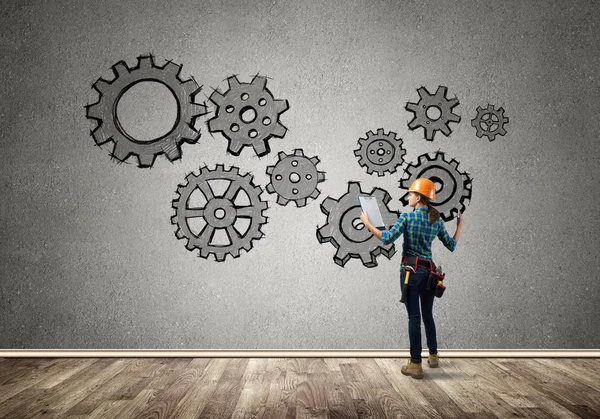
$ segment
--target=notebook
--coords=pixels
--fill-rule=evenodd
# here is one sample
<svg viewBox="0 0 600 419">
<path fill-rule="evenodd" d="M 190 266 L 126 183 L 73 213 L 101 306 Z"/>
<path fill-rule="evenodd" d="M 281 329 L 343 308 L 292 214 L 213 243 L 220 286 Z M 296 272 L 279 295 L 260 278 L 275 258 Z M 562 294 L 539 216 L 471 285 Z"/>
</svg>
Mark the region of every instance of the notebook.
<svg viewBox="0 0 600 419">
<path fill-rule="evenodd" d="M 358 197 L 362 211 L 367 213 L 370 223 L 380 230 L 386 230 L 379 207 L 377 201 L 376 197 L 362 196 Z"/>
</svg>

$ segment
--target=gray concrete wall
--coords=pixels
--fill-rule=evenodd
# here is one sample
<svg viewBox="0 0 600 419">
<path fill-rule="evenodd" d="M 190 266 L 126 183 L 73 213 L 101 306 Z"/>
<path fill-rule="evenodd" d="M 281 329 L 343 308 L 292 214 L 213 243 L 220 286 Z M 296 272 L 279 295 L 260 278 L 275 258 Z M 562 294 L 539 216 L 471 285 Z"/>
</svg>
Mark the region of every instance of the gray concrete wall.
<svg viewBox="0 0 600 419">
<path fill-rule="evenodd" d="M 600 10 L 593 1 L 453 1 L 174 1 L 5 1 L 1 3 L 0 120 L 2 148 L 0 218 L 0 348 L 394 349 L 408 347 L 406 310 L 399 302 L 400 241 L 394 258 L 379 256 L 373 269 L 352 258 L 343 268 L 333 263 L 334 246 L 316 240 L 316 228 L 327 221 L 319 206 L 327 196 L 340 198 L 350 181 L 361 182 L 364 192 L 380 186 L 391 194 L 390 209 L 403 210 L 399 180 L 406 165 L 425 152 L 444 151 L 472 175 L 472 200 L 466 204 L 464 232 L 454 254 L 436 242 L 433 256 L 446 270 L 448 291 L 434 306 L 440 348 L 597 348 L 600 283 L 598 201 L 600 145 L 597 134 L 599 127 Z M 227 142 L 221 134 L 209 135 L 205 116 L 198 123 L 202 136 L 196 145 L 182 145 L 182 158 L 173 164 L 160 155 L 151 169 L 139 169 L 133 157 L 122 165 L 109 158 L 110 146 L 96 147 L 90 133 L 96 122 L 86 118 L 84 106 L 99 100 L 91 85 L 100 77 L 112 80 L 111 66 L 123 59 L 133 68 L 137 56 L 149 51 L 161 66 L 168 59 L 183 65 L 182 78 L 194 77 L 203 87 L 202 101 L 217 87 L 227 90 L 226 77 L 235 74 L 246 83 L 258 72 L 269 77 L 267 86 L 277 99 L 287 99 L 291 108 L 280 116 L 288 131 L 283 139 L 270 139 L 271 153 L 260 158 L 248 147 L 238 157 L 226 153 Z M 274 194 L 261 195 L 269 205 L 263 239 L 254 242 L 251 251 L 221 263 L 199 257 L 174 236 L 171 201 L 186 175 L 202 166 L 235 165 L 264 189 L 269 181 L 265 168 L 276 163 L 278 151 L 292 152 L 295 147 L 321 160 L 317 168 L 327 173 L 318 198 L 302 208 L 278 205 Z M 422 129 L 409 131 L 406 103 L 418 101 L 417 88 L 423 84 L 432 92 L 441 84 L 461 102 L 454 111 L 462 117 L 449 138 L 437 133 L 433 142 L 424 140 Z M 353 154 L 359 138 L 380 127 L 396 132 L 404 141 L 406 164 L 398 172 L 382 177 L 367 174 Z M 142 135 L 151 135 L 174 121 L 174 105 L 148 106 L 160 94 L 147 91 L 129 101 L 122 117 Z M 476 136 L 470 123 L 478 106 L 503 106 L 510 120 L 506 134 L 492 142 Z M 452 235 L 455 221 L 446 224 Z"/>
</svg>

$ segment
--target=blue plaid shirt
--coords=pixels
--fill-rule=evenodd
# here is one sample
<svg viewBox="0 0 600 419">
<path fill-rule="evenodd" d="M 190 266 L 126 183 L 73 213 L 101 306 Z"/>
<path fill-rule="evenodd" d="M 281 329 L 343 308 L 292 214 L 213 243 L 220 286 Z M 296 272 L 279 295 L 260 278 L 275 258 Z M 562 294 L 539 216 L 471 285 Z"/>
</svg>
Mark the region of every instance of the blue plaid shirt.
<svg viewBox="0 0 600 419">
<path fill-rule="evenodd" d="M 391 244 L 403 234 L 403 255 L 411 255 L 428 260 L 432 260 L 432 254 L 431 249 L 432 243 L 436 236 L 441 240 L 445 247 L 454 252 L 456 245 L 456 240 L 449 236 L 442 219 L 438 218 L 434 224 L 428 224 L 428 208 L 418 208 L 413 211 L 402 213 L 400 217 L 392 228 L 388 231 L 382 231 L 382 242 L 385 244 Z"/>
</svg>

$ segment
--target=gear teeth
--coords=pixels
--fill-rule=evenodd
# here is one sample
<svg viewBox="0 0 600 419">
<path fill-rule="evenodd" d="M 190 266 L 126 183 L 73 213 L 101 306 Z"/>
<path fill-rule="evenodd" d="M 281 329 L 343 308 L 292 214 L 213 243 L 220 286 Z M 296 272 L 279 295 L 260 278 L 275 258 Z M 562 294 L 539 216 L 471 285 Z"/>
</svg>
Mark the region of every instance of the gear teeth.
<svg viewBox="0 0 600 419">
<path fill-rule="evenodd" d="M 435 98 L 436 97 L 440 100 L 445 99 L 446 97 L 447 91 L 447 87 L 445 86 L 439 86 L 435 94 Z"/>
<path fill-rule="evenodd" d="M 98 108 L 97 103 L 94 104 L 86 106 L 86 116 L 89 118 L 94 119 L 98 121 L 102 121 L 100 112 L 102 111 Z"/>
<path fill-rule="evenodd" d="M 275 190 L 272 184 L 270 183 L 266 185 L 266 189 L 268 193 L 275 193 Z"/>
<path fill-rule="evenodd" d="M 153 164 L 156 156 L 153 154 L 140 154 L 142 155 L 138 155 L 139 166 L 142 167 L 151 167 Z"/>
<path fill-rule="evenodd" d="M 286 159 L 287 155 L 284 151 L 280 151 L 278 154 L 279 161 L 280 160 Z"/>
<path fill-rule="evenodd" d="M 272 135 L 279 138 L 283 138 L 287 131 L 287 128 L 284 126 L 279 122 L 275 125 L 275 127 L 272 131 Z"/>
<path fill-rule="evenodd" d="M 314 200 L 315 199 L 320 195 L 321 191 L 319 189 L 315 188 L 315 189 L 311 194 L 309 197 Z"/>
<path fill-rule="evenodd" d="M 302 198 L 300 199 L 296 199 L 295 202 L 297 207 L 303 207 L 307 205 L 307 198 Z"/>
<path fill-rule="evenodd" d="M 338 201 L 333 198 L 329 197 L 328 197 L 322 202 L 321 207 L 322 212 L 326 215 L 329 215 L 333 208 L 337 205 Z"/>
<path fill-rule="evenodd" d="M 182 66 L 174 63 L 175 62 L 169 61 L 168 61 L 163 68 L 168 74 L 175 78 L 179 78 L 179 74 L 181 70 Z"/>
<path fill-rule="evenodd" d="M 266 170 L 266 174 L 270 176 L 272 176 L 274 168 L 276 167 L 274 166 L 267 166 Z"/>
<path fill-rule="evenodd" d="M 179 148 L 178 148 L 176 144 L 172 144 L 172 146 L 165 149 L 165 153 L 169 161 L 173 162 L 174 161 L 180 158 L 181 158 L 181 152 Z"/>
<path fill-rule="evenodd" d="M 149 56 L 139 56 L 138 59 L 138 68 L 141 70 L 149 70 L 155 67 L 153 58 L 150 54 Z"/>
<path fill-rule="evenodd" d="M 304 153 L 303 153 L 302 149 L 295 149 L 294 151 L 294 155 L 297 156 L 299 156 L 304 157 Z"/>
<path fill-rule="evenodd" d="M 106 80 L 102 78 L 100 78 L 93 84 L 93 88 L 101 95 L 104 95 L 110 86 L 110 83 Z"/>
<path fill-rule="evenodd" d="M 338 265 L 342 267 L 344 267 L 346 263 L 350 260 L 351 256 L 347 253 L 344 253 L 343 250 L 338 247 L 336 253 L 334 257 L 334 262 Z"/>
<path fill-rule="evenodd" d="M 444 124 L 441 128 L 442 133 L 443 133 L 447 136 L 451 134 L 451 132 L 450 128 L 446 125 Z M 432 138 L 433 140 L 433 136 L 432 134 Z"/>
<path fill-rule="evenodd" d="M 251 82 L 251 84 L 258 87 L 262 90 L 263 90 L 266 88 L 267 78 L 263 76 L 256 75 Z"/>
<path fill-rule="evenodd" d="M 232 140 L 229 145 L 228 150 L 230 153 L 236 156 L 239 156 L 244 145 L 241 141 L 237 140 Z"/>
<path fill-rule="evenodd" d="M 280 114 L 284 112 L 289 109 L 289 104 L 287 100 L 274 100 L 274 103 L 277 114 Z"/>
<path fill-rule="evenodd" d="M 309 160 L 312 164 L 316 166 L 320 161 L 321 160 L 317 157 L 319 156 L 313 156 L 315 157 L 311 157 Z"/>
<path fill-rule="evenodd" d="M 222 106 L 225 102 L 225 98 L 218 90 L 214 90 L 209 97 L 209 101 L 213 102 L 214 104 L 218 106 Z"/>
<path fill-rule="evenodd" d="M 408 127 L 412 130 L 413 130 L 419 127 L 420 125 L 421 124 L 417 123 L 417 119 L 415 117 L 408 125 Z"/>
<path fill-rule="evenodd" d="M 318 172 L 318 175 L 317 182 L 322 182 L 326 180 L 325 176 L 325 172 Z"/>
<path fill-rule="evenodd" d="M 352 194 L 359 194 L 364 193 L 361 191 L 360 184 L 357 182 L 349 182 L 348 185 L 348 192 Z"/>
<path fill-rule="evenodd" d="M 112 153 L 113 157 L 120 161 L 124 162 L 129 156 L 130 154 L 127 149 L 126 149 L 117 142 L 114 147 Z"/>
<path fill-rule="evenodd" d="M 361 252 L 360 254 L 360 258 L 364 266 L 369 267 L 373 267 L 377 266 L 377 261 L 376 263 L 375 257 L 368 253 Z"/>
<path fill-rule="evenodd" d="M 378 128 L 377 133 L 379 135 L 384 135 L 384 129 L 382 128 Z"/>
<path fill-rule="evenodd" d="M 115 78 L 121 77 L 129 74 L 130 72 L 129 68 L 125 62 L 121 60 L 112 66 L 112 70 L 115 76 Z"/>
<path fill-rule="evenodd" d="M 175 235 L 177 239 L 181 239 L 185 238 L 185 236 L 183 232 L 180 228 L 178 228 L 175 233 Z M 176 219 L 176 218 L 176 216 L 172 217 Z M 176 222 L 176 220 L 175 220 L 174 225 Z"/>
<path fill-rule="evenodd" d="M 238 88 L 240 86 L 240 82 L 239 81 L 237 78 L 238 77 L 234 75 L 227 78 L 229 89 L 229 90 Z"/>
<path fill-rule="evenodd" d="M 417 103 L 410 103 L 410 102 L 406 104 L 405 109 L 406 109 L 410 111 L 415 112 L 415 113 L 419 111 L 419 108 Z"/>
<path fill-rule="evenodd" d="M 263 142 L 255 142 L 253 146 L 256 155 L 260 157 L 269 153 L 269 149 L 267 147 L 266 141 L 261 141 Z"/>
<path fill-rule="evenodd" d="M 417 90 L 418 93 L 420 98 L 422 99 L 426 97 L 427 96 L 431 96 L 430 94 L 424 86 L 420 86 Z"/>
</svg>

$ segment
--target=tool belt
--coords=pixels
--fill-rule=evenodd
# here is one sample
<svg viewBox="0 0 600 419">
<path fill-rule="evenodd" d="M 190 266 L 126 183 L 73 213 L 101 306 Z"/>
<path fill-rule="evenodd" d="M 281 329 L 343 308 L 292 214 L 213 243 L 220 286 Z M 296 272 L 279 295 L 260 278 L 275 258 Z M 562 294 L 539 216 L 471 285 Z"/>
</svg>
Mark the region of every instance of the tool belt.
<svg viewBox="0 0 600 419">
<path fill-rule="evenodd" d="M 443 281 L 445 277 L 445 273 L 442 273 L 441 266 L 437 267 L 433 262 L 426 259 L 419 258 L 418 256 L 408 255 L 404 255 L 402 261 L 403 270 L 406 272 L 408 266 L 414 272 L 416 272 L 418 267 L 424 267 L 429 271 L 429 275 L 425 283 L 425 290 L 429 292 L 433 292 L 436 297 L 441 298 L 446 288 L 443 284 Z"/>
</svg>

